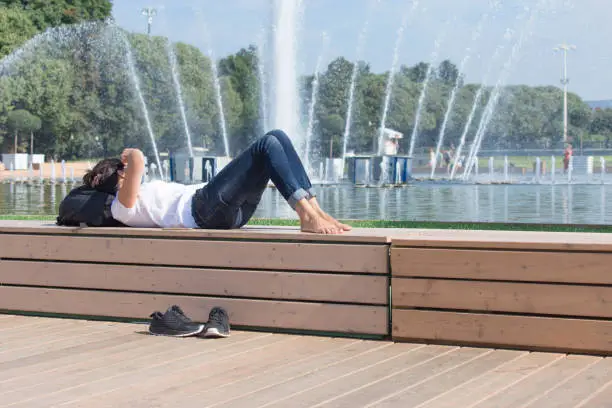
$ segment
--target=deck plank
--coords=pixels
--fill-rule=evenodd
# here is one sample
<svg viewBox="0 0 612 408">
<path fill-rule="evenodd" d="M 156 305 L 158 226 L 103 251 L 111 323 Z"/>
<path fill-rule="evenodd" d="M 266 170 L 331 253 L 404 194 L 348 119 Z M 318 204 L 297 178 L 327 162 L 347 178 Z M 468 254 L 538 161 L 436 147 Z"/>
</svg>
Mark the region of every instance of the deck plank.
<svg viewBox="0 0 612 408">
<path fill-rule="evenodd" d="M 534 398 L 542 396 L 546 391 L 555 386 L 569 377 L 579 372 L 593 363 L 593 358 L 584 356 L 574 356 L 570 355 L 559 360 L 547 367 L 530 376 L 528 381 L 522 381 L 483 401 L 473 406 L 476 408 L 504 408 L 519 407 L 529 403 Z"/>
<path fill-rule="evenodd" d="M 385 407 L 414 407 L 426 403 L 430 400 L 435 398 L 447 390 L 461 386 L 473 378 L 498 367 L 503 364 L 517 357 L 521 353 L 516 351 L 500 350 L 490 350 L 474 360 L 469 360 L 464 364 L 449 368 L 446 372 L 443 372 L 433 376 L 429 376 L 425 375 L 423 379 L 418 379 L 414 383 L 398 387 L 397 391 L 392 391 L 390 394 L 383 397 L 370 405 L 382 408 Z"/>
<path fill-rule="evenodd" d="M 295 341 L 285 341 L 272 347 L 268 347 L 249 351 L 238 358 L 226 359 L 222 361 L 201 359 L 191 366 L 170 372 L 163 370 L 147 370 L 143 376 L 144 380 L 138 383 L 126 384 L 113 389 L 106 389 L 100 393 L 95 393 L 88 398 L 72 402 L 67 406 L 78 407 L 94 407 L 112 406 L 118 402 L 135 407 L 156 406 L 165 401 L 170 404 L 178 398 L 190 397 L 194 394 L 202 394 L 203 390 L 214 389 L 221 389 L 237 382 L 268 375 L 281 368 L 303 360 L 315 358 L 321 354 L 345 347 L 356 342 L 355 340 L 302 337 L 290 336 Z M 203 385 L 194 386 L 196 382 Z"/>
<path fill-rule="evenodd" d="M 542 406 L 543 402 L 556 408 L 574 408 L 579 404 L 584 402 L 585 406 L 589 403 L 588 399 L 594 395 L 597 397 L 596 393 L 612 381 L 612 359 L 608 358 L 593 359 L 594 364 L 587 366 L 585 370 L 577 372 L 575 376 L 568 376 L 565 381 L 561 381 L 552 389 L 546 390 L 544 394 L 531 400 L 522 407 L 527 408 L 535 408 Z M 608 397 L 608 402 L 612 401 L 612 397 Z"/>
<path fill-rule="evenodd" d="M 584 400 L 575 407 L 577 408 L 608 408 L 612 407 L 612 380 L 595 391 L 591 396 Z"/>
<path fill-rule="evenodd" d="M 145 347 L 126 347 L 121 351 L 107 355 L 101 358 L 98 365 L 89 361 L 80 361 L 79 357 L 75 356 L 75 364 L 60 369 L 51 373 L 45 373 L 29 380 L 19 380 L 3 384 L 10 384 L 10 391 L 3 394 L 1 399 L 5 402 L 16 403 L 16 406 L 43 407 L 70 401 L 78 397 L 88 396 L 92 389 L 103 389 L 104 380 L 118 380 L 124 377 L 134 375 L 150 366 L 178 364 L 187 360 L 204 355 L 208 357 L 217 350 L 230 349 L 241 346 L 254 347 L 256 343 L 260 345 L 272 343 L 280 340 L 272 339 L 271 334 L 257 334 L 243 333 L 232 337 L 228 341 L 218 342 L 214 346 L 202 347 L 206 341 L 201 339 L 188 339 L 188 341 L 180 341 L 186 339 L 161 338 L 150 336 L 150 343 Z M 24 390 L 31 390 L 35 387 L 35 395 L 25 395 Z"/>
<path fill-rule="evenodd" d="M 438 396 L 419 406 L 419 408 L 465 408 L 477 401 L 482 401 L 491 396 L 503 390 L 528 378 L 535 373 L 561 359 L 564 355 L 545 353 L 535 353 L 523 352 L 513 359 L 480 375 L 472 378 L 457 388 L 452 388 L 442 393 Z"/>
</svg>

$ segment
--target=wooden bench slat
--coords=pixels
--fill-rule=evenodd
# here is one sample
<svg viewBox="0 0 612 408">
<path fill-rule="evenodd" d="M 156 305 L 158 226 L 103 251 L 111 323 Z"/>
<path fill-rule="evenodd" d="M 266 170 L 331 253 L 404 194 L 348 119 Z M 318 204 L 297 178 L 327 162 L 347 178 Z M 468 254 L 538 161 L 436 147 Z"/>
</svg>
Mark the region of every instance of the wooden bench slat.
<svg viewBox="0 0 612 408">
<path fill-rule="evenodd" d="M 531 348 L 607 354 L 612 354 L 612 320 L 585 320 L 562 318 L 538 317 L 494 314 L 460 313 L 440 311 L 410 310 L 392 309 L 392 336 L 395 341 L 425 341 L 479 345 Z"/>
<path fill-rule="evenodd" d="M 0 286 L 0 309 L 21 311 L 128 318 L 147 318 L 155 310 L 164 310 L 172 304 L 179 304 L 194 320 L 202 322 L 207 320 L 210 309 L 216 305 L 228 309 L 231 324 L 255 327 L 293 329 L 383 335 L 388 334 L 388 309 L 384 306 L 367 306 L 317 303 L 313 302 L 292 302 L 185 296 L 85 290 L 34 288 L 6 286 Z"/>
<path fill-rule="evenodd" d="M 264 242 L 216 241 L 169 239 L 66 236 L 20 235 L 0 234 L 0 245 L 3 258 L 61 261 L 100 262 L 183 266 L 218 267 L 257 269 L 297 270 L 387 274 L 388 269 L 388 249 L 386 245 L 356 245 Z"/>
<path fill-rule="evenodd" d="M 473 230 L 455 230 L 405 229 L 390 231 L 389 235 L 395 247 L 429 247 L 462 248 L 503 249 L 526 250 L 586 251 L 593 251 L 612 252 L 612 233 L 559 232 L 527 231 L 495 231 Z"/>
<path fill-rule="evenodd" d="M 337 235 L 314 234 L 300 232 L 299 227 L 285 226 L 246 226 L 240 229 L 226 230 L 193 229 L 181 228 L 116 228 L 112 227 L 106 228 L 84 227 L 61 227 L 50 221 L 18 220 L 0 220 L 0 233 L 23 234 L 83 235 L 121 236 L 126 237 L 130 236 L 174 238 L 208 239 L 277 240 L 301 242 L 325 242 L 364 243 L 378 243 L 383 244 L 389 242 L 389 229 L 381 228 L 354 228 L 352 231 Z"/>
<path fill-rule="evenodd" d="M 384 276 L 319 273 L 296 273 L 280 271 L 257 271 L 123 265 L 64 263 L 0 260 L 0 284 L 113 290 L 124 291 L 159 292 L 219 296 L 301 300 L 375 304 L 388 304 L 388 278 Z"/>
<path fill-rule="evenodd" d="M 392 278 L 392 307 L 447 309 L 479 311 L 490 311 L 535 314 L 612 318 L 612 286 L 588 286 L 521 283 L 446 280 L 426 279 Z"/>
<path fill-rule="evenodd" d="M 612 284 L 612 275 L 610 271 L 612 263 L 612 253 L 570 253 L 515 251 L 471 250 L 451 249 L 402 248 L 391 247 L 391 263 L 392 275 L 398 276 L 452 278 L 465 279 L 554 282 L 569 283 Z"/>
</svg>

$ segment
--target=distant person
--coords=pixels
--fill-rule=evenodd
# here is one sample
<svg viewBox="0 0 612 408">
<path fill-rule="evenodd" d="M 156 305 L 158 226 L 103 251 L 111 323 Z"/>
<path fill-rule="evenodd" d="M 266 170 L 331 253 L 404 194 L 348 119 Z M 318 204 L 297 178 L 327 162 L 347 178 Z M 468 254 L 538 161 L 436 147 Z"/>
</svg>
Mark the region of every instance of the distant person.
<svg viewBox="0 0 612 408">
<path fill-rule="evenodd" d="M 452 154 L 451 151 L 447 150 L 445 150 L 443 154 L 444 165 L 450 174 L 452 156 L 450 155 Z"/>
<path fill-rule="evenodd" d="M 143 153 L 137 149 L 125 149 L 119 159 L 104 159 L 83 177 L 85 185 L 103 191 L 116 191 L 110 209 L 113 218 L 127 226 L 145 228 L 178 228 L 233 229 L 243 227 L 253 215 L 270 180 L 271 180 L 289 204 L 298 214 L 302 231 L 325 234 L 338 234 L 352 229 L 333 218 L 321 209 L 312 190 L 312 186 L 299 157 L 286 133 L 280 130 L 274 130 L 259 138 L 225 167 L 206 185 L 189 186 L 161 181 L 156 181 L 140 184 L 145 169 Z"/>
<path fill-rule="evenodd" d="M 572 145 L 568 144 L 564 151 L 563 156 L 564 172 L 567 173 L 569 168 L 569 164 L 572 156 L 573 156 L 573 152 Z"/>
</svg>

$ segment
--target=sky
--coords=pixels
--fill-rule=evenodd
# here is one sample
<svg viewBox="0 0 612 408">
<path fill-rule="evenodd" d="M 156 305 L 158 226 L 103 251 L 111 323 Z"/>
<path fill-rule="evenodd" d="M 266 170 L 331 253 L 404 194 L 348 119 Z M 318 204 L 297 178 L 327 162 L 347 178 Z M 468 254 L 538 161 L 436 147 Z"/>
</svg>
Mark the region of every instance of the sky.
<svg viewBox="0 0 612 408">
<path fill-rule="evenodd" d="M 367 60 L 374 72 L 387 72 L 392 64 L 398 30 L 414 1 L 419 3 L 408 21 L 398 51 L 399 64 L 413 65 L 421 61 L 429 62 L 450 59 L 458 66 L 466 59 L 463 70 L 467 82 L 494 84 L 501 80 L 507 84 L 551 85 L 560 86 L 564 57 L 553 49 L 563 42 L 577 47 L 568 54 L 569 89 L 587 100 L 612 99 L 612 55 L 607 44 L 612 35 L 612 0 L 301 0 L 302 10 L 297 35 L 299 71 L 304 74 L 313 72 L 322 49 L 322 32 L 327 34 L 329 42 L 324 58 L 325 63 L 340 55 L 350 60 Z M 134 32 L 146 32 L 147 21 L 140 11 L 145 7 L 153 7 L 158 11 L 153 21 L 152 34 L 167 36 L 173 41 L 187 42 L 204 50 L 212 49 L 216 57 L 223 57 L 258 41 L 272 25 L 274 4 L 276 0 L 114 0 L 114 17 L 119 26 Z M 361 52 L 358 56 L 358 39 L 367 21 L 369 26 Z M 436 42 L 439 46 L 437 58 L 433 58 Z M 475 33 L 480 25 L 482 29 L 480 37 Z M 518 38 L 523 38 L 522 47 L 517 45 Z"/>
</svg>

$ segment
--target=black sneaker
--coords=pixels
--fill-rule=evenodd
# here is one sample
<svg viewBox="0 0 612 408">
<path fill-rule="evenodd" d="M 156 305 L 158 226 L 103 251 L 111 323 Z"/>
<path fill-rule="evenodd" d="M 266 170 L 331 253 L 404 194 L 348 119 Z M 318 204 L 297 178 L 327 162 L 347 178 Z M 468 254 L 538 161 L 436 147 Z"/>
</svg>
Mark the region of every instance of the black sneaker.
<svg viewBox="0 0 612 408">
<path fill-rule="evenodd" d="M 230 336 L 230 329 L 229 318 L 227 312 L 223 308 L 219 307 L 214 307 L 209 314 L 209 319 L 206 325 L 206 329 L 202 336 L 208 338 L 225 338 Z"/>
<path fill-rule="evenodd" d="M 149 329 L 150 334 L 178 337 L 186 337 L 196 335 L 203 332 L 205 325 L 193 323 L 183 312 L 177 305 L 171 307 L 163 314 L 158 311 L 153 313 L 151 316 L 152 320 Z"/>
</svg>

